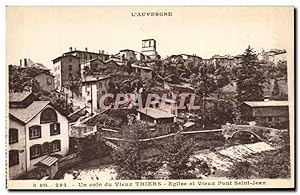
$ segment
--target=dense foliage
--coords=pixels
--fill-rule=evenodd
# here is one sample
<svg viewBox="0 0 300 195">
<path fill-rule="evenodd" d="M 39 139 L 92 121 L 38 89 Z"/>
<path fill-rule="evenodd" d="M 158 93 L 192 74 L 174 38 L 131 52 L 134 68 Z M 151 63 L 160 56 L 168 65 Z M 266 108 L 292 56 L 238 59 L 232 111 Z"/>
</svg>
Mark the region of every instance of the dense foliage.
<svg viewBox="0 0 300 195">
<path fill-rule="evenodd" d="M 67 102 L 66 96 L 55 91 L 49 92 L 43 90 L 35 79 L 34 76 L 46 70 L 43 70 L 33 67 L 22 68 L 17 66 L 11 66 L 13 65 L 9 66 L 9 88 L 10 92 L 15 92 L 32 91 L 36 96 L 40 100 L 51 101 L 55 108 L 59 110 L 62 113 L 66 115 L 70 114 L 73 110 L 72 109 L 72 105 L 68 103 Z"/>
<path fill-rule="evenodd" d="M 237 99 L 239 102 L 248 101 L 253 101 L 262 100 L 264 95 L 263 92 L 263 85 L 265 81 L 265 79 L 263 76 L 262 68 L 258 61 L 256 53 L 252 50 L 254 49 L 249 46 L 248 47 L 242 56 L 242 61 L 239 68 L 237 76 L 237 93 L 238 91 Z"/>
<path fill-rule="evenodd" d="M 188 163 L 194 149 L 195 144 L 193 139 L 188 139 L 184 137 L 181 135 L 177 135 L 167 139 L 161 146 L 160 149 L 162 152 L 162 158 L 163 162 L 167 164 L 167 168 L 169 172 L 169 178 L 172 179 L 189 179 L 197 177 L 194 174 L 195 166 L 189 166 L 189 164 Z"/>
<path fill-rule="evenodd" d="M 119 150 L 114 150 L 113 155 L 114 165 L 116 166 L 116 170 L 119 179 L 134 179 L 151 178 L 160 167 L 161 165 L 160 161 L 156 157 L 148 158 L 144 155 L 142 155 L 142 151 L 144 148 L 143 142 L 140 142 L 139 139 L 144 138 L 143 134 L 147 132 L 147 127 L 142 123 L 136 123 L 132 125 L 125 126 L 123 132 L 123 137 L 128 141 L 124 141 L 119 144 Z"/>
</svg>

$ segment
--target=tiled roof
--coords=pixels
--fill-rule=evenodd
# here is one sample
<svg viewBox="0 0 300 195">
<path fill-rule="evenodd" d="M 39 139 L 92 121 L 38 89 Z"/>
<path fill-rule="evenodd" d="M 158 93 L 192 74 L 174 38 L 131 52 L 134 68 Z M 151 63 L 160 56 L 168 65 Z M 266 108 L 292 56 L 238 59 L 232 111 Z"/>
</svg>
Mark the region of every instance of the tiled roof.
<svg viewBox="0 0 300 195">
<path fill-rule="evenodd" d="M 89 82 L 93 82 L 102 80 L 110 78 L 110 76 L 99 76 L 97 77 L 88 77 L 84 78 L 84 81 L 83 79 L 82 83 Z"/>
<path fill-rule="evenodd" d="M 97 60 L 101 61 L 102 62 L 102 60 L 100 60 L 100 59 L 96 57 L 97 58 L 89 59 L 91 60 L 86 60 L 80 63 L 83 64 Z"/>
<path fill-rule="evenodd" d="M 131 51 L 136 52 L 134 50 L 128 49 L 124 49 L 120 50 L 120 52 L 127 51 Z"/>
<path fill-rule="evenodd" d="M 137 111 L 151 117 L 152 118 L 156 119 L 163 118 L 172 118 L 176 116 L 172 114 L 170 114 L 168 113 L 159 109 L 153 108 L 144 108 L 140 109 L 137 109 Z"/>
<path fill-rule="evenodd" d="M 116 63 L 116 64 L 120 66 L 125 64 L 123 63 L 125 62 L 120 61 L 120 59 L 112 58 L 109 59 L 104 62 L 107 63 L 111 62 L 111 61 Z"/>
<path fill-rule="evenodd" d="M 31 93 L 32 92 L 15 92 L 13 93 L 9 93 L 9 102 L 21 102 L 25 100 Z"/>
<path fill-rule="evenodd" d="M 63 55 L 56 58 L 52 60 L 54 62 L 52 63 L 57 63 L 61 58 L 65 57 L 69 57 L 80 58 L 74 55 L 76 54 L 72 55 L 74 54 L 67 54 L 67 53 Z"/>
<path fill-rule="evenodd" d="M 26 124 L 27 123 L 40 112 L 51 102 L 49 101 L 33 101 L 28 107 L 24 108 L 10 108 L 9 110 L 9 114 L 11 114 L 13 116 Z"/>
<path fill-rule="evenodd" d="M 68 55 L 73 54 L 80 53 L 93 54 L 102 55 L 109 56 L 109 54 L 102 53 L 98 53 L 89 51 L 75 50 L 67 52 L 63 53 L 66 55 L 70 54 Z"/>
<path fill-rule="evenodd" d="M 275 101 L 269 100 L 271 101 L 247 101 L 243 103 L 246 104 L 250 106 L 251 107 L 267 107 L 282 106 L 286 106 L 290 105 L 288 103 L 288 101 Z"/>
</svg>

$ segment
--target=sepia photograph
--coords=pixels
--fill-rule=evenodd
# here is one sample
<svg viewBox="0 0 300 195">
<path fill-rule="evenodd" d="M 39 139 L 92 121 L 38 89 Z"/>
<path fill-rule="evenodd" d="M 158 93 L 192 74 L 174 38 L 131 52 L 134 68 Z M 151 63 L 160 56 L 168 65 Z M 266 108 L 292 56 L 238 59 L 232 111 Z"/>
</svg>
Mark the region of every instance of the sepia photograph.
<svg viewBox="0 0 300 195">
<path fill-rule="evenodd" d="M 294 73 L 295 69 L 294 50 L 294 24 L 295 8 L 291 6 L 228 6 L 212 7 L 188 6 L 184 7 L 170 6 L 135 6 L 129 7 L 92 6 L 6 6 L 6 184 L 7 189 L 52 190 L 106 190 L 217 189 L 295 189 Z"/>
</svg>

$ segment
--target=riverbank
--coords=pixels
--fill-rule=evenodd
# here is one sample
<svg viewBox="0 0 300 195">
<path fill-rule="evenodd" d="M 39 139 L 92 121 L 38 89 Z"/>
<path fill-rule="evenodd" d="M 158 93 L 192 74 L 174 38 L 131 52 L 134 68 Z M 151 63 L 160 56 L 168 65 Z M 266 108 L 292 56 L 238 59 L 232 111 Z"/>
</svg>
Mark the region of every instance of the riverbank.
<svg viewBox="0 0 300 195">
<path fill-rule="evenodd" d="M 200 160 L 206 163 L 209 167 L 214 169 L 214 173 L 207 175 L 203 175 L 203 173 L 196 174 L 197 178 L 203 178 L 201 179 L 210 178 L 208 179 L 227 177 L 228 173 L 231 169 L 234 164 L 245 160 L 249 161 L 256 160 L 252 157 L 263 152 L 277 150 L 277 149 L 270 145 L 264 142 L 256 142 L 258 143 L 236 145 L 232 146 L 215 148 L 213 151 L 208 149 L 204 150 L 195 151 L 191 158 L 190 157 L 190 162 Z M 77 179 L 82 180 L 113 180 L 117 178 L 117 174 L 114 167 L 111 156 L 105 156 L 107 157 L 94 159 L 87 162 L 83 162 L 77 165 L 66 171 L 63 175 L 61 179 L 68 180 L 73 180 L 73 173 L 75 172 L 79 173 Z M 163 166 L 158 173 L 156 179 L 161 178 L 167 179 L 168 175 L 168 170 Z"/>
</svg>

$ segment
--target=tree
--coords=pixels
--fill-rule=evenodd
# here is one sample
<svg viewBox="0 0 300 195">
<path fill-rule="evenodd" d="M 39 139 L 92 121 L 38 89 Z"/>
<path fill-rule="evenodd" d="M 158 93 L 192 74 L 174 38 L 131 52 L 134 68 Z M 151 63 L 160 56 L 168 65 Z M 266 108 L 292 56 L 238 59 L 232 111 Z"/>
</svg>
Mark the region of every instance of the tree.
<svg viewBox="0 0 300 195">
<path fill-rule="evenodd" d="M 46 70 L 44 70 L 33 67 L 21 68 L 17 66 L 14 66 L 10 65 L 9 68 L 9 88 L 10 92 L 17 92 L 30 91 L 40 100 L 50 101 L 54 105 L 56 109 L 63 113 L 67 115 L 71 113 L 72 112 L 71 105 L 67 103 L 66 102 L 66 97 L 64 97 L 60 94 L 54 91 L 53 92 L 49 92 L 45 91 L 41 88 L 39 84 L 34 78 L 35 74 L 36 75 Z"/>
<path fill-rule="evenodd" d="M 275 79 L 272 92 L 272 96 L 279 96 L 280 95 L 280 91 L 278 81 L 279 80 Z"/>
<path fill-rule="evenodd" d="M 55 107 L 58 110 L 62 113 L 66 115 L 68 115 L 73 112 L 72 106 L 71 104 L 67 102 L 67 99 L 65 95 L 54 91 L 55 92 L 50 92 L 44 91 L 41 89 L 36 92 L 33 93 L 41 100 L 46 101 L 50 101 Z"/>
<path fill-rule="evenodd" d="M 248 47 L 242 56 L 242 61 L 239 68 L 237 78 L 237 93 L 238 91 L 237 99 L 239 102 L 248 101 L 255 101 L 263 99 L 263 88 L 264 78 L 262 73 L 261 68 L 259 65 L 256 53 L 252 50 L 254 49 L 249 46 Z"/>
<path fill-rule="evenodd" d="M 247 161 L 243 161 L 235 164 L 229 172 L 229 178 L 240 179 L 250 179 L 253 174 L 251 168 L 251 164 Z"/>
<path fill-rule="evenodd" d="M 161 166 L 159 159 L 154 157 L 150 158 L 143 154 L 144 147 L 143 143 L 138 140 L 143 138 L 148 129 L 146 124 L 139 122 L 140 123 L 135 123 L 131 125 L 126 126 L 123 131 L 123 137 L 125 140 L 119 145 L 119 149 L 113 152 L 113 157 L 116 168 L 116 170 L 119 179 L 140 179 L 144 178 L 153 177 L 155 173 Z"/>
<path fill-rule="evenodd" d="M 234 110 L 234 106 L 232 102 L 231 101 L 218 99 L 216 98 L 217 99 L 212 99 L 209 101 L 207 101 L 207 103 L 205 115 L 205 120 L 206 128 L 220 128 L 222 124 L 223 125 L 229 122 L 230 123 L 234 123 L 235 115 Z"/>
<path fill-rule="evenodd" d="M 43 71 L 42 70 L 33 67 L 29 67 L 25 69 L 23 68 L 17 67 L 19 66 L 10 65 L 9 68 L 9 88 L 10 92 L 19 92 L 28 91 L 37 92 L 40 90 L 40 86 L 38 82 L 34 79 L 34 76 Z"/>
<path fill-rule="evenodd" d="M 176 136 L 169 138 L 169 140 L 164 141 L 161 146 L 162 156 L 162 161 L 166 163 L 170 174 L 169 173 L 169 178 L 172 179 L 189 179 L 194 178 L 196 177 L 193 172 L 195 168 L 194 166 L 189 166 L 189 160 L 192 154 L 195 144 L 193 140 L 194 139 L 189 139 L 185 138 L 181 135 L 176 135 Z"/>
<path fill-rule="evenodd" d="M 69 88 L 72 94 L 72 100 L 74 97 L 74 92 L 77 96 L 78 95 L 80 94 L 80 90 L 81 84 L 80 78 L 76 77 L 73 74 L 70 78 L 70 81 L 69 79 L 66 83 L 65 81 L 64 87 L 65 87 Z"/>
<path fill-rule="evenodd" d="M 205 119 L 206 107 L 206 103 L 205 98 L 208 97 L 209 94 L 216 90 L 216 83 L 214 79 L 214 76 L 210 74 L 208 74 L 208 68 L 206 64 L 198 64 L 199 67 L 197 72 L 191 75 L 190 80 L 195 90 L 197 96 L 198 95 L 200 97 L 201 101 L 201 107 L 202 105 L 201 112 L 201 117 L 203 122 L 202 126 L 205 127 Z"/>
</svg>

